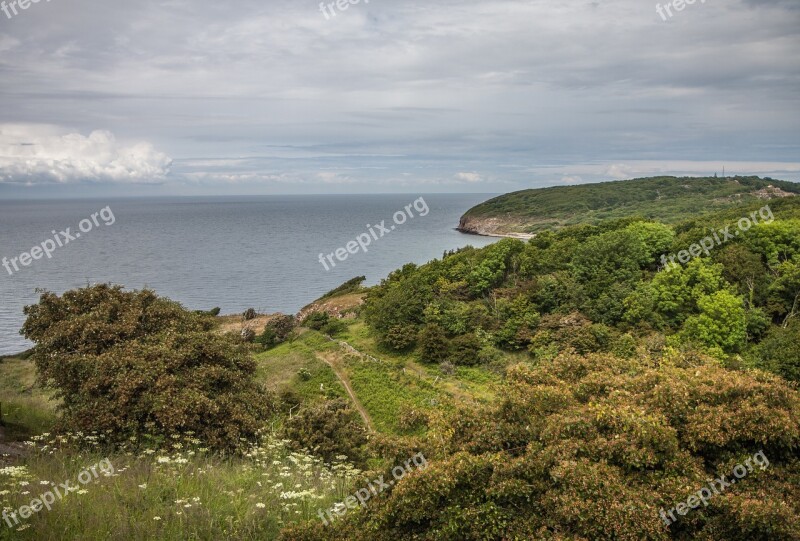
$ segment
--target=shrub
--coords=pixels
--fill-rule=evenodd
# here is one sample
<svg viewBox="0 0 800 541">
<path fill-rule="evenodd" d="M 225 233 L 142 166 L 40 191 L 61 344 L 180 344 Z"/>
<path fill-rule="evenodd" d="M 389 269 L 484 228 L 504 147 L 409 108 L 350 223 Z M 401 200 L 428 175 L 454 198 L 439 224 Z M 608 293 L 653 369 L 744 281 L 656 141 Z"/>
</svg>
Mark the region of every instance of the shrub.
<svg viewBox="0 0 800 541">
<path fill-rule="evenodd" d="M 500 403 L 478 411 L 459 410 L 431 427 L 431 436 L 423 448 L 430 466 L 405 477 L 387 494 L 363 512 L 350 514 L 324 529 L 306 523 L 284 532 L 286 541 L 361 539 L 360 533 L 368 532 L 371 540 L 422 539 L 434 541 L 477 539 L 514 539 L 718 540 L 741 541 L 800 538 L 800 463 L 796 460 L 800 434 L 800 394 L 782 380 L 760 371 L 745 373 L 728 371 L 707 357 L 685 358 L 681 354 L 658 366 L 603 355 L 563 354 L 532 369 L 521 365 L 509 370 Z M 658 509 L 668 510 L 721 474 L 731 478 L 731 469 L 762 449 L 770 464 L 768 470 L 758 466 L 736 486 L 713 496 L 708 507 L 697 509 L 665 529 Z"/>
<path fill-rule="evenodd" d="M 440 363 L 449 359 L 450 355 L 450 344 L 443 330 L 439 325 L 433 324 L 429 324 L 424 327 L 420 333 L 418 341 L 423 361 L 434 363 Z"/>
<path fill-rule="evenodd" d="M 243 319 L 246 321 L 252 320 L 256 318 L 258 314 L 254 308 L 248 308 L 243 314 Z"/>
<path fill-rule="evenodd" d="M 339 335 L 347 331 L 348 327 L 346 323 L 340 319 L 334 318 L 330 318 L 328 322 L 320 329 L 320 331 L 332 337 Z"/>
<path fill-rule="evenodd" d="M 357 413 L 351 409 L 348 403 L 342 399 L 335 399 L 302 408 L 296 415 L 286 422 L 283 431 L 286 438 L 291 440 L 295 449 L 305 449 L 321 457 L 327 462 L 332 462 L 337 455 L 346 455 L 351 461 L 358 462 L 363 460 L 363 447 L 367 441 L 365 429 L 361 426 Z"/>
<path fill-rule="evenodd" d="M 800 320 L 794 318 L 786 328 L 780 327 L 775 327 L 771 329 L 767 336 L 756 349 L 757 365 L 762 368 L 773 372 L 790 381 L 800 382 Z"/>
<path fill-rule="evenodd" d="M 413 347 L 417 339 L 417 330 L 415 326 L 411 325 L 395 325 L 388 330 L 382 342 L 395 351 L 406 351 Z"/>
<path fill-rule="evenodd" d="M 479 353 L 483 346 L 474 334 L 467 334 L 455 338 L 452 341 L 449 359 L 454 365 L 461 366 L 473 366 L 480 363 Z"/>
<path fill-rule="evenodd" d="M 43 291 L 38 304 L 25 307 L 26 320 L 21 333 L 36 343 L 32 355 L 41 382 L 54 390 L 62 405 L 58 428 L 86 432 L 108 432 L 115 443 L 146 432 L 161 437 L 192 430 L 208 447 L 230 450 L 238 446 L 240 438 L 253 438 L 269 411 L 272 398 L 254 383 L 256 364 L 235 338 L 211 332 L 214 324 L 210 318 L 189 312 L 179 305 L 148 290 L 125 292 L 119 286 L 98 285 L 67 292 L 60 296 Z"/>
<path fill-rule="evenodd" d="M 257 340 L 261 344 L 268 349 L 286 341 L 292 336 L 297 323 L 293 316 L 285 315 L 280 315 L 271 319 L 265 326 L 264 330 Z"/>
<path fill-rule="evenodd" d="M 322 300 L 337 296 L 359 292 L 362 288 L 362 283 L 366 280 L 366 276 L 360 276 L 349 280 L 336 288 L 328 292 L 319 299 Z"/>
<path fill-rule="evenodd" d="M 250 343 L 254 341 L 256 337 L 256 333 L 253 329 L 249 328 L 245 328 L 241 330 L 240 336 L 243 342 Z"/>
<path fill-rule="evenodd" d="M 302 322 L 302 325 L 309 328 L 313 330 L 319 331 L 329 322 L 330 318 L 329 313 L 322 311 L 313 312 L 306 317 Z"/>
<path fill-rule="evenodd" d="M 281 342 L 278 340 L 277 333 L 273 329 L 265 328 L 261 335 L 259 335 L 255 340 L 260 344 L 266 349 L 270 349 L 278 345 Z"/>
<path fill-rule="evenodd" d="M 274 330 L 278 338 L 283 341 L 289 337 L 296 327 L 296 321 L 294 317 L 290 315 L 285 315 L 281 314 L 273 318 L 266 324 L 265 328 L 269 328 Z"/>
</svg>

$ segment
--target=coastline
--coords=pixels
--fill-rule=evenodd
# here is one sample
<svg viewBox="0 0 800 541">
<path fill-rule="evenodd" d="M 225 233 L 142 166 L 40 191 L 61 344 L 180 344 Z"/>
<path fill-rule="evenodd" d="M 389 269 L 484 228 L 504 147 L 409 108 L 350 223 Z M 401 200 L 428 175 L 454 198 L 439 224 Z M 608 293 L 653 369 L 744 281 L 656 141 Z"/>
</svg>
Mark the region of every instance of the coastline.
<svg viewBox="0 0 800 541">
<path fill-rule="evenodd" d="M 536 234 L 527 233 L 505 232 L 509 229 L 513 229 L 513 225 L 506 222 L 499 218 L 474 218 L 465 213 L 460 219 L 458 225 L 455 230 L 465 234 L 487 237 L 504 238 L 510 238 L 527 241 L 535 237 Z"/>
<path fill-rule="evenodd" d="M 499 233 L 479 232 L 471 230 L 463 229 L 459 227 L 456 227 L 455 230 L 461 232 L 459 233 L 484 237 L 505 238 L 509 238 L 521 240 L 529 240 L 535 238 L 537 234 L 517 233 Z"/>
</svg>

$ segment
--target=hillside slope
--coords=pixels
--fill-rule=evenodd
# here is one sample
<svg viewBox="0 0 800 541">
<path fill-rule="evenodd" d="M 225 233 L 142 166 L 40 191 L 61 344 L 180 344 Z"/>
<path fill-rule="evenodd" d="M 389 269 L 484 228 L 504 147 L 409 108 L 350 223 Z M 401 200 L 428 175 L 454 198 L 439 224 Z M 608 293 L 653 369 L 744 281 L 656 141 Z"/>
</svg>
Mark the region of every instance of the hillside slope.
<svg viewBox="0 0 800 541">
<path fill-rule="evenodd" d="M 666 223 L 674 223 L 687 217 L 708 214 L 727 208 L 748 204 L 756 200 L 790 197 L 800 193 L 800 184 L 757 177 L 696 178 L 657 177 L 602 183 L 526 190 L 507 194 L 489 200 L 469 210 L 461 219 L 458 229 L 463 232 L 482 235 L 515 236 L 584 223 L 596 224 L 606 219 L 640 216 Z"/>
</svg>

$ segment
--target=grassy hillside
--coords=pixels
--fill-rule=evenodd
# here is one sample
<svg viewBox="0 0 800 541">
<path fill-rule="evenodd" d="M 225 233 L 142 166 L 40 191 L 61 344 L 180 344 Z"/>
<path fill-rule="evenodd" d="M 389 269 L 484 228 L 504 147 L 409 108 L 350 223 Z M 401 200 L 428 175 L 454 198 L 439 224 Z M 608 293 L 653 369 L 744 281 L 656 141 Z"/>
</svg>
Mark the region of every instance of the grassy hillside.
<svg viewBox="0 0 800 541">
<path fill-rule="evenodd" d="M 467 232 L 486 234 L 529 233 L 583 223 L 596 224 L 604 220 L 638 216 L 667 223 L 679 222 L 690 216 L 707 215 L 726 208 L 746 205 L 759 199 L 800 193 L 800 184 L 756 177 L 696 178 L 656 177 L 622 181 L 527 190 L 502 195 L 472 208 L 462 217 L 460 228 Z"/>
</svg>

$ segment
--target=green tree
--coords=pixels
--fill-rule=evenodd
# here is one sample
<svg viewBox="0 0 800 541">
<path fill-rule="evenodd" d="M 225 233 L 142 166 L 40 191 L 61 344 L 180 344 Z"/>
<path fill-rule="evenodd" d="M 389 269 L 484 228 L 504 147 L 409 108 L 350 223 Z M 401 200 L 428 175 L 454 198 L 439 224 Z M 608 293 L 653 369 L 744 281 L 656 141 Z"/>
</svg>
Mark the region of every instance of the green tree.
<svg viewBox="0 0 800 541">
<path fill-rule="evenodd" d="M 756 366 L 777 374 L 790 381 L 800 382 L 800 319 L 792 319 L 786 327 L 772 327 L 764 339 L 755 350 L 755 362 Z"/>
<path fill-rule="evenodd" d="M 728 353 L 740 352 L 746 341 L 747 335 L 747 320 L 742 298 L 722 290 L 701 298 L 698 302 L 700 314 L 689 317 L 684 325 L 680 334 L 684 342 L 696 342 L 712 348 L 717 347 Z"/>
<path fill-rule="evenodd" d="M 419 334 L 418 341 L 422 360 L 426 362 L 439 363 L 449 360 L 450 352 L 450 344 L 444 331 L 439 325 L 434 324 L 430 324 L 425 326 Z"/>
</svg>

